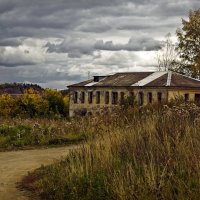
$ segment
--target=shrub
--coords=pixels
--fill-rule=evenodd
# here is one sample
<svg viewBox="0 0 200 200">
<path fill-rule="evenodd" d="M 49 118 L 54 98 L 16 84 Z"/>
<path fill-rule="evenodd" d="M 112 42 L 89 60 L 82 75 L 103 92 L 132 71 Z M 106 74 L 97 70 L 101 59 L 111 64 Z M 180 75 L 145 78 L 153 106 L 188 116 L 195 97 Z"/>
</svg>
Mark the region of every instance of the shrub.
<svg viewBox="0 0 200 200">
<path fill-rule="evenodd" d="M 62 97 L 62 93 L 56 90 L 47 89 L 41 92 L 36 91 L 32 89 L 29 89 L 25 91 L 25 92 L 22 96 L 16 97 L 11 97 L 13 96 L 7 94 L 1 95 L 0 96 L 0 116 L 13 117 L 19 116 L 24 117 L 58 117 L 56 118 L 63 117 L 68 117 L 69 107 L 69 96 Z"/>
</svg>

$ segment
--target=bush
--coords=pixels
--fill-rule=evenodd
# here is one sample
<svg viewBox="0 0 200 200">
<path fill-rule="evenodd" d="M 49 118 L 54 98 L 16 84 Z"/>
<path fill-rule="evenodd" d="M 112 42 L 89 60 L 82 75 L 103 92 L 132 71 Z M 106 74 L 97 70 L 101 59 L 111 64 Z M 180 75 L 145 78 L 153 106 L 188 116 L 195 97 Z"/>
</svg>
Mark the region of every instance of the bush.
<svg viewBox="0 0 200 200">
<path fill-rule="evenodd" d="M 9 117 L 14 117 L 18 116 L 25 117 L 32 117 L 30 118 L 37 117 L 68 117 L 69 105 L 69 97 L 67 96 L 63 97 L 61 93 L 62 92 L 60 92 L 56 90 L 47 89 L 40 93 L 32 89 L 28 89 L 24 94 L 24 95 L 17 97 L 11 97 L 13 96 L 7 94 L 1 95 L 0 96 L 0 116 Z"/>
</svg>

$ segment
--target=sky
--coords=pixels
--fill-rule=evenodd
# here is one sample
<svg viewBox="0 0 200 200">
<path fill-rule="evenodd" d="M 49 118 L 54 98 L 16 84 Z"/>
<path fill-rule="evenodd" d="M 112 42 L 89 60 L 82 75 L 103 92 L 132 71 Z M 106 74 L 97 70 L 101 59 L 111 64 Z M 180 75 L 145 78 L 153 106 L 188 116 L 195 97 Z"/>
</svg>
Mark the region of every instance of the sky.
<svg viewBox="0 0 200 200">
<path fill-rule="evenodd" d="M 200 8 L 200 4 L 199 0 L 99 0 L 0 0 L 0 83 L 14 82 L 39 84 L 40 86 L 61 89 L 65 89 L 67 85 L 81 81 L 90 78 L 94 75 L 103 75 L 112 74 L 116 72 L 135 71 L 152 71 L 156 70 L 156 53 L 162 46 L 166 35 L 170 32 L 175 42 L 176 40 L 176 29 L 181 26 L 181 18 L 187 19 L 188 13 L 190 9 L 194 10 Z"/>
</svg>

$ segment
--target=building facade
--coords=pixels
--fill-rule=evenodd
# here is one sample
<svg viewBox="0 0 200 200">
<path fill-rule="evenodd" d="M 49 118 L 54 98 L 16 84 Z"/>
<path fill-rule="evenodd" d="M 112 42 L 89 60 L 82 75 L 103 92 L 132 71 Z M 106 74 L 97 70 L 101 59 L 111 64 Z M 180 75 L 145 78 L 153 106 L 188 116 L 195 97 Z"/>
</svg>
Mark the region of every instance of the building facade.
<svg viewBox="0 0 200 200">
<path fill-rule="evenodd" d="M 165 103 L 170 101 L 176 98 L 182 98 L 186 101 L 200 101 L 200 81 L 195 79 L 190 78 L 180 74 L 173 72 L 170 71 L 166 72 L 137 72 L 117 73 L 113 75 L 105 76 L 94 76 L 93 79 L 82 82 L 68 86 L 70 93 L 70 105 L 69 112 L 71 118 L 77 114 L 84 115 L 89 114 L 98 113 L 106 109 L 112 109 L 126 101 L 127 99 L 134 104 L 138 104 L 140 106 L 156 103 Z"/>
</svg>

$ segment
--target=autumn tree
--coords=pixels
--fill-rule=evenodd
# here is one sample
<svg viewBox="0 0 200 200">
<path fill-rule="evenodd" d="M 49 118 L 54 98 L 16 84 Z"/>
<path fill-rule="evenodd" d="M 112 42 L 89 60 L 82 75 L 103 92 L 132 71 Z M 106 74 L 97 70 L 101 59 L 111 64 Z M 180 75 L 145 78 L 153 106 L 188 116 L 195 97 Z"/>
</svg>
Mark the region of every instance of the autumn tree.
<svg viewBox="0 0 200 200">
<path fill-rule="evenodd" d="M 43 99 L 47 100 L 49 102 L 49 106 L 50 112 L 55 114 L 59 114 L 63 115 L 64 114 L 64 110 L 65 104 L 63 97 L 60 91 L 50 89 L 46 89 L 43 93 Z"/>
<path fill-rule="evenodd" d="M 0 116 L 13 116 L 15 114 L 16 108 L 15 102 L 12 96 L 8 94 L 2 94 L 4 95 L 0 95 Z"/>
<path fill-rule="evenodd" d="M 182 61 L 180 66 L 185 74 L 198 78 L 200 77 L 200 9 L 197 9 L 199 10 L 189 12 L 189 19 L 187 20 L 182 19 L 182 24 L 183 26 L 177 30 L 178 44 L 177 50 L 178 50 L 181 61 Z"/>
<path fill-rule="evenodd" d="M 31 117 L 39 116 L 43 115 L 44 116 L 48 114 L 49 108 L 49 102 L 41 96 L 41 94 L 37 91 L 31 88 L 31 89 L 26 90 L 22 98 L 18 99 L 18 103 L 21 104 L 21 112 Z"/>
</svg>

